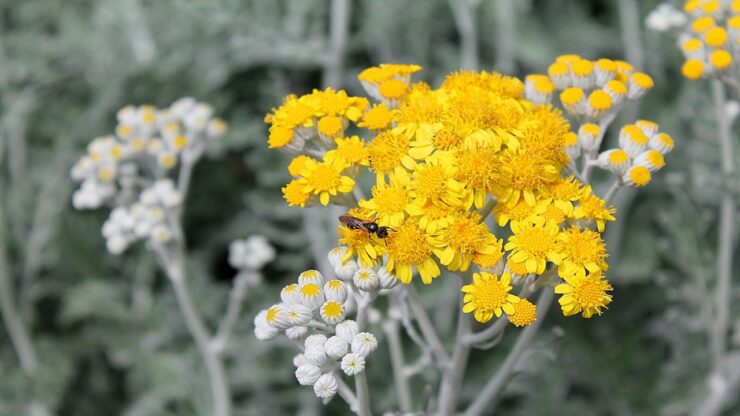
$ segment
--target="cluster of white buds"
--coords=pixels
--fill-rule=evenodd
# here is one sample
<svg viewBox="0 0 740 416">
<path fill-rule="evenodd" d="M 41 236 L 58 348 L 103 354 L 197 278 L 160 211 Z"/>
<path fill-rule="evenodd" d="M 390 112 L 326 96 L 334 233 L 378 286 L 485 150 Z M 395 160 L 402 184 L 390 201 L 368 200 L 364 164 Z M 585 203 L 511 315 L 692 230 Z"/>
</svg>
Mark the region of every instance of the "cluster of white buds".
<svg viewBox="0 0 740 416">
<path fill-rule="evenodd" d="M 274 260 L 276 253 L 275 249 L 263 235 L 254 235 L 244 239 L 233 240 L 229 247 L 229 253 L 228 260 L 230 265 L 238 270 L 258 270 L 268 263 Z"/>
<path fill-rule="evenodd" d="M 135 241 L 145 239 L 154 244 L 162 244 L 170 240 L 175 232 L 171 222 L 172 214 L 181 208 L 182 196 L 175 184 L 168 176 L 171 169 L 181 161 L 194 162 L 202 154 L 206 139 L 217 138 L 225 132 L 226 124 L 221 119 L 212 118 L 212 108 L 206 104 L 200 103 L 191 98 L 182 98 L 165 109 L 158 109 L 150 105 L 128 106 L 118 111 L 116 134 L 97 138 L 88 145 L 87 154 L 79 159 L 72 169 L 71 177 L 82 183 L 71 198 L 75 209 L 95 209 L 107 204 L 113 205 L 109 218 L 104 224 L 102 231 L 107 241 L 107 249 L 114 254 L 119 254 Z"/>
<path fill-rule="evenodd" d="M 338 386 L 336 375 L 339 369 L 351 377 L 364 371 L 366 357 L 377 348 L 378 342 L 375 336 L 368 332 L 360 332 L 360 327 L 354 320 L 346 319 L 346 313 L 352 306 L 352 284 L 338 279 L 326 280 L 317 270 L 309 270 L 300 274 L 296 283 L 285 286 L 280 293 L 281 302 L 262 311 L 257 315 L 254 321 L 256 337 L 261 340 L 268 340 L 283 334 L 290 339 L 302 343 L 303 353 L 294 358 L 294 363 L 297 368 L 295 375 L 301 385 L 311 385 L 318 397 L 326 400 L 330 399 L 336 394 Z"/>
<path fill-rule="evenodd" d="M 375 293 L 386 290 L 390 290 L 397 286 L 400 281 L 396 275 L 388 271 L 385 265 L 379 264 L 372 266 L 366 266 L 355 260 L 350 258 L 348 247 L 340 246 L 330 250 L 328 257 L 330 263 L 339 279 L 349 282 L 360 291 Z"/>
<path fill-rule="evenodd" d="M 140 239 L 147 239 L 153 244 L 165 243 L 171 239 L 173 230 L 168 221 L 167 213 L 179 208 L 182 201 L 181 196 L 170 179 L 163 179 L 156 182 L 151 186 L 142 191 L 138 201 L 129 206 L 118 206 L 113 209 L 103 225 L 102 230 L 103 235 L 106 239 L 107 248 L 113 254 L 120 254 L 131 244 Z"/>
<path fill-rule="evenodd" d="M 671 136 L 658 130 L 659 126 L 653 122 L 639 119 L 636 123 L 623 126 L 619 133 L 619 147 L 601 152 L 591 163 L 614 174 L 621 182 L 629 186 L 638 187 L 644 186 L 650 181 L 652 173 L 662 168 L 665 164 L 664 155 L 673 150 L 674 144 Z M 589 141 L 590 137 L 582 137 L 579 130 L 579 144 Z M 588 126 L 584 124 L 581 130 Z M 597 125 L 590 125 L 597 129 Z M 595 149 L 587 149 L 591 152 Z"/>
<path fill-rule="evenodd" d="M 117 181 L 121 187 L 128 187 L 126 181 L 131 178 L 126 174 L 125 166 L 138 165 L 143 169 L 151 172 L 153 177 L 158 179 L 165 177 L 170 169 L 177 165 L 179 157 L 191 161 L 197 159 L 203 151 L 204 140 L 220 137 L 226 131 L 226 122 L 212 117 L 212 108 L 191 98 L 182 98 L 165 109 L 158 109 L 150 105 L 128 106 L 118 111 L 116 134 L 97 138 L 89 144 L 86 155 L 79 159 L 72 170 L 71 175 L 74 180 L 81 182 L 81 186 L 73 195 L 73 205 L 78 209 L 97 208 L 113 200 L 118 193 Z"/>
<path fill-rule="evenodd" d="M 576 55 L 561 55 L 548 69 L 548 74 L 532 74 L 525 78 L 525 95 L 528 100 L 540 104 L 551 103 L 555 90 L 562 90 L 559 97 L 565 111 L 580 119 L 597 122 L 601 119 L 615 114 L 627 100 L 637 100 L 653 87 L 653 80 L 646 73 L 636 71 L 628 62 L 603 59 L 595 61 L 584 59 Z"/>
</svg>

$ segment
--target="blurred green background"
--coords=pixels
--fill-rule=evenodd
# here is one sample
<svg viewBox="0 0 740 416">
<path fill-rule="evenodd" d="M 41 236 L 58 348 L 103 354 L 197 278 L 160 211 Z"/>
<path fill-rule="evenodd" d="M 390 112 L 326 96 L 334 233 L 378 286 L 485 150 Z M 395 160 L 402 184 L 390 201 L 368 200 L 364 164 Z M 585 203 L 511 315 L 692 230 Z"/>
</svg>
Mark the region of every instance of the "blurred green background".
<svg viewBox="0 0 740 416">
<path fill-rule="evenodd" d="M 143 244 L 118 257 L 107 254 L 100 229 L 108 212 L 73 212 L 69 199 L 74 187 L 68 172 L 91 138 L 113 132 L 116 110 L 128 104 L 166 105 L 186 94 L 211 104 L 231 126 L 223 144 L 197 166 L 186 208 L 190 282 L 199 309 L 212 329 L 224 310 L 234 272 L 227 263 L 229 241 L 261 233 L 278 249 L 277 259 L 265 269 L 265 284 L 249 289 L 245 309 L 225 357 L 237 415 L 345 414 L 347 408 L 337 399 L 324 409 L 310 390 L 295 383 L 289 344 L 256 342 L 251 332 L 254 313 L 277 299 L 279 288 L 301 271 L 316 266 L 312 250 L 321 247 L 306 220 L 321 219 L 321 212 L 286 207 L 279 188 L 288 181 L 287 156 L 267 150 L 263 116 L 288 93 L 303 93 L 326 84 L 362 94 L 355 75 L 365 67 L 384 62 L 417 63 L 425 67 L 419 78 L 436 85 L 450 71 L 465 67 L 500 70 L 520 76 L 544 71 L 557 55 L 574 52 L 588 59 L 625 59 L 654 77 L 656 86 L 639 104 L 622 110 L 622 122 L 643 118 L 654 120 L 677 140 L 666 166 L 645 190 L 623 193 L 617 201 L 619 221 L 607 230 L 615 302 L 603 317 L 587 320 L 550 316 L 533 355 L 509 387 L 497 410 L 506 415 L 685 415 L 705 393 L 709 363 L 706 322 L 714 276 L 717 200 L 721 191 L 713 111 L 705 83 L 684 81 L 680 76 L 681 55 L 670 36 L 646 32 L 643 19 L 660 2 L 649 0 L 482 0 L 471 16 L 458 9 L 460 0 L 349 0 L 349 30 L 342 43 L 330 37 L 332 1 L 244 0 L 77 0 L 8 0 L 0 3 L 0 272 L 11 285 L 0 289 L 2 296 L 12 296 L 30 327 L 41 365 L 33 378 L 22 372 L 4 326 L 0 330 L 0 415 L 34 414 L 28 403 L 41 403 L 57 415 L 208 415 L 211 402 L 204 369 L 180 316 L 170 287 Z M 511 332 L 496 349 L 476 352 L 462 398 L 472 398 L 513 341 Z M 377 411 L 394 409 L 384 345 L 368 368 Z M 423 289 L 425 300 L 453 299 L 442 284 Z M 415 397 L 423 402 L 432 375 L 422 374 L 414 386 Z M 444 332 L 452 317 L 433 316 Z M 468 18 L 472 31 L 459 31 Z"/>
</svg>

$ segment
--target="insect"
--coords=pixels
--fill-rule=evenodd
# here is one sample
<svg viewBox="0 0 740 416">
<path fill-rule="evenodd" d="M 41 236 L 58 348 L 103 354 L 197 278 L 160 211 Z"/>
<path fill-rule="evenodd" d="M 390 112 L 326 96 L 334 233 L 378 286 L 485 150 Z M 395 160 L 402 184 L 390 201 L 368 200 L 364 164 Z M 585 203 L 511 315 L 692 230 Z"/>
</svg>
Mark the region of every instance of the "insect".
<svg viewBox="0 0 740 416">
<path fill-rule="evenodd" d="M 354 230 L 364 230 L 371 234 L 375 234 L 378 238 L 384 238 L 388 237 L 389 231 L 396 231 L 392 228 L 384 226 L 378 226 L 377 222 L 362 219 L 346 214 L 339 216 L 339 221 L 348 228 Z"/>
</svg>

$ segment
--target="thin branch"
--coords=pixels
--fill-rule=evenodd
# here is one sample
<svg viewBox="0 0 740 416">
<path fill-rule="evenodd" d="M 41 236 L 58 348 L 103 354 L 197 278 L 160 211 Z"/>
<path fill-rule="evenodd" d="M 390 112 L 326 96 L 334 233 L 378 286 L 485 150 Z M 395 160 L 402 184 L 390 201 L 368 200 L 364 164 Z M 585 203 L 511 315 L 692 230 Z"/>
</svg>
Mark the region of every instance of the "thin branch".
<svg viewBox="0 0 740 416">
<path fill-rule="evenodd" d="M 552 289 L 544 288 L 537 301 L 537 319 L 520 333 L 514 345 L 503 363 L 499 369 L 484 387 L 482 391 L 464 413 L 463 416 L 477 416 L 488 410 L 492 410 L 492 404 L 499 396 L 517 367 L 520 359 L 530 343 L 538 331 L 548 312 L 549 308 L 554 296 Z"/>
<path fill-rule="evenodd" d="M 252 279 L 255 274 L 260 272 L 250 270 L 244 270 L 238 274 L 235 280 L 231 291 L 226 314 L 221 321 L 216 335 L 211 342 L 211 346 L 216 352 L 221 353 L 225 348 L 232 333 L 242 308 L 248 282 Z"/>
<path fill-rule="evenodd" d="M 412 407 L 411 394 L 407 376 L 405 372 L 405 360 L 403 352 L 402 340 L 400 336 L 399 325 L 400 318 L 397 316 L 392 316 L 394 309 L 398 310 L 400 301 L 397 293 L 394 293 L 391 300 L 391 307 L 387 318 L 383 325 L 383 329 L 386 335 L 388 342 L 392 367 L 396 389 L 399 401 L 399 407 L 402 412 L 410 412 Z M 397 315 L 401 311 L 396 311 Z"/>
<path fill-rule="evenodd" d="M 450 358 L 432 324 L 430 319 L 421 303 L 415 288 L 411 284 L 403 287 L 407 294 L 407 299 L 415 318 L 418 323 L 422 333 L 440 367 L 445 367 L 449 363 Z"/>
</svg>

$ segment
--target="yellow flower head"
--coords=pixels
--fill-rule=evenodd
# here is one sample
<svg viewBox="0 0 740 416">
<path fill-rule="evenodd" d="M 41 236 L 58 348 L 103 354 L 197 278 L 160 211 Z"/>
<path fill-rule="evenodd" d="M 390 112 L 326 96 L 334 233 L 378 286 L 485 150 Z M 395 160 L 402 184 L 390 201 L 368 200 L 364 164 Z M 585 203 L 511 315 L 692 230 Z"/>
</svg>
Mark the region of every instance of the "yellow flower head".
<svg viewBox="0 0 740 416">
<path fill-rule="evenodd" d="M 408 155 L 409 145 L 409 140 L 404 136 L 395 134 L 390 131 L 384 131 L 377 135 L 367 146 L 369 156 L 370 170 L 376 172 L 376 182 L 383 182 L 383 176 L 392 172 L 401 177 L 407 177 L 408 175 L 406 168 L 412 169 L 417 163 Z"/>
<path fill-rule="evenodd" d="M 353 136 L 348 138 L 337 138 L 335 141 L 337 145 L 336 149 L 331 150 L 324 155 L 324 159 L 330 162 L 336 160 L 340 163 L 343 163 L 349 165 L 361 165 L 365 166 L 369 165 L 369 153 L 363 140 L 357 136 Z"/>
<path fill-rule="evenodd" d="M 365 113 L 362 119 L 358 124 L 358 127 L 367 128 L 367 129 L 376 131 L 383 130 L 390 127 L 393 120 L 393 114 L 385 104 L 381 103 L 375 105 Z"/>
<path fill-rule="evenodd" d="M 589 318 L 596 314 L 600 314 L 612 300 L 612 296 L 607 293 L 614 290 L 608 281 L 604 279 L 600 273 L 584 276 L 573 275 L 564 277 L 565 282 L 560 284 L 555 287 L 555 293 L 561 294 L 559 301 L 564 316 L 570 316 L 581 313 L 584 318 Z"/>
<path fill-rule="evenodd" d="M 515 304 L 520 302 L 520 298 L 509 293 L 513 287 L 510 285 L 511 277 L 510 273 L 503 273 L 500 278 L 496 275 L 484 272 L 473 274 L 473 283 L 463 286 L 461 290 L 465 294 L 463 299 L 464 303 L 463 310 L 464 313 L 474 313 L 474 317 L 478 322 L 485 323 L 491 320 L 493 316 L 500 317 L 502 313 L 515 314 Z"/>
<path fill-rule="evenodd" d="M 544 272 L 547 261 L 559 262 L 563 256 L 558 252 L 557 239 L 559 228 L 557 224 L 550 222 L 546 222 L 543 218 L 538 218 L 535 222 L 512 224 L 511 228 L 513 233 L 509 238 L 505 246 L 506 251 L 511 250 L 510 260 L 517 263 L 525 263 L 526 267 L 527 273 L 541 274 Z"/>
<path fill-rule="evenodd" d="M 296 206 L 305 207 L 309 202 L 311 197 L 311 193 L 307 192 L 304 185 L 297 179 L 290 182 L 284 187 L 282 189 L 283 196 L 289 206 Z"/>
<path fill-rule="evenodd" d="M 454 215 L 450 223 L 435 235 L 434 252 L 442 264 L 452 271 L 460 270 L 467 271 L 475 255 L 497 255 L 502 258 L 501 243 L 497 239 L 481 221 L 480 215 L 476 212 L 469 214 L 465 212 Z"/>
<path fill-rule="evenodd" d="M 346 263 L 351 257 L 357 257 L 362 265 L 369 266 L 373 265 L 379 257 L 383 255 L 384 251 L 384 246 L 376 241 L 370 233 L 364 230 L 354 230 L 340 224 L 337 230 L 339 237 L 339 244 L 347 247 L 341 262 Z M 371 220 L 372 218 L 367 211 L 360 209 L 351 209 L 347 214 L 366 220 Z"/>
<path fill-rule="evenodd" d="M 558 240 L 560 243 L 560 252 L 563 256 L 559 263 L 558 272 L 560 276 L 569 276 L 575 274 L 581 276 L 585 276 L 587 271 L 591 274 L 599 273 L 608 269 L 606 261 L 607 254 L 605 244 L 602 239 L 600 234 L 589 229 L 580 230 L 577 226 L 573 226 L 559 233 Z"/>
<path fill-rule="evenodd" d="M 519 327 L 525 326 L 530 324 L 536 320 L 537 307 L 532 303 L 526 299 L 520 299 L 520 301 L 514 304 L 514 312 L 510 314 L 507 314 L 509 321 L 516 326 Z"/>
<path fill-rule="evenodd" d="M 388 258 L 387 269 L 398 277 L 404 283 L 411 283 L 414 267 L 418 272 L 424 284 L 430 284 L 432 280 L 441 274 L 439 267 L 432 257 L 433 252 L 432 237 L 421 228 L 416 219 L 407 219 L 392 231 L 386 239 Z"/>
<path fill-rule="evenodd" d="M 322 205 L 328 205 L 331 197 L 339 194 L 352 192 L 354 188 L 355 182 L 351 177 L 341 175 L 347 165 L 343 161 L 335 160 L 331 161 L 318 162 L 314 160 L 307 160 L 304 167 L 299 173 L 301 177 L 296 181 L 304 186 L 304 192 L 317 195 Z"/>
<path fill-rule="evenodd" d="M 405 210 L 411 199 L 411 195 L 406 186 L 405 181 L 390 173 L 390 184 L 380 183 L 372 188 L 372 198 L 368 200 L 363 200 L 359 201 L 359 206 L 363 208 L 374 218 L 378 221 L 379 225 L 395 227 L 399 225 L 404 221 L 405 215 Z"/>
<path fill-rule="evenodd" d="M 428 200 L 437 205 L 455 207 L 459 207 L 465 205 L 466 200 L 472 203 L 472 199 L 468 197 L 471 194 L 466 189 L 464 184 L 454 179 L 455 174 L 454 159 L 447 153 L 445 157 L 430 157 L 426 159 L 426 163 L 420 163 L 415 166 L 411 175 L 411 180 L 409 184 L 409 189 L 419 205 L 425 205 Z"/>
<path fill-rule="evenodd" d="M 604 200 L 592 193 L 592 189 L 590 186 L 586 186 L 583 191 L 583 194 L 579 201 L 579 205 L 574 211 L 574 217 L 578 219 L 587 219 L 596 222 L 598 231 L 603 233 L 606 221 L 615 221 L 613 214 L 616 210 L 614 207 L 607 208 Z"/>
</svg>

